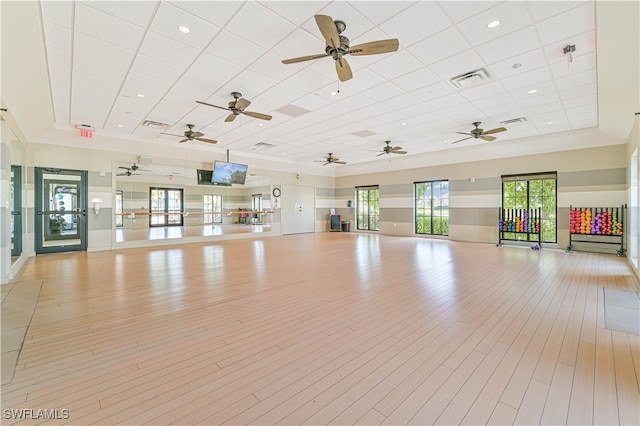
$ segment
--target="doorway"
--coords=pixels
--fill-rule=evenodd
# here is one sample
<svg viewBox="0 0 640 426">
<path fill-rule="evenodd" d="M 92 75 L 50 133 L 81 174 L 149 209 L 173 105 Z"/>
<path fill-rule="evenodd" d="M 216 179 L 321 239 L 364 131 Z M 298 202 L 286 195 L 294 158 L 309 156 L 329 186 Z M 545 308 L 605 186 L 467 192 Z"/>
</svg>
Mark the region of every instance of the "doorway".
<svg viewBox="0 0 640 426">
<path fill-rule="evenodd" d="M 315 232 L 315 187 L 287 185 L 282 185 L 282 198 L 281 208 L 282 220 L 282 231 L 283 235 Z"/>
<path fill-rule="evenodd" d="M 35 230 L 35 248 L 36 254 L 76 251 L 86 251 L 87 243 L 87 171 L 70 170 L 49 168 L 35 168 L 35 207 L 36 211 Z"/>
</svg>

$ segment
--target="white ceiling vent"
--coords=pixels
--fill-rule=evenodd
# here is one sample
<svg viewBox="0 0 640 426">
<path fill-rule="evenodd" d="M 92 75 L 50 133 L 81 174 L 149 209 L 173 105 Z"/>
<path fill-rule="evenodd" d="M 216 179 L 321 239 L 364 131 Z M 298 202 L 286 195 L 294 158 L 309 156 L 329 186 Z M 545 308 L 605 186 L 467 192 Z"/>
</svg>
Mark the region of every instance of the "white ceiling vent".
<svg viewBox="0 0 640 426">
<path fill-rule="evenodd" d="M 454 77 L 449 80 L 456 88 L 464 89 L 487 81 L 491 78 L 484 68 L 480 68 Z"/>
<path fill-rule="evenodd" d="M 498 124 L 500 124 L 503 126 L 511 125 L 516 124 L 526 123 L 527 121 L 528 120 L 524 117 L 520 117 L 518 118 L 511 119 L 503 121 L 502 121 Z"/>
<path fill-rule="evenodd" d="M 159 129 L 163 130 L 169 127 L 169 125 L 164 123 L 149 120 L 145 120 L 142 124 L 143 126 L 155 129 Z"/>
<path fill-rule="evenodd" d="M 268 149 L 274 147 L 275 145 L 270 143 L 264 142 L 260 142 L 255 144 L 253 149 Z"/>
</svg>

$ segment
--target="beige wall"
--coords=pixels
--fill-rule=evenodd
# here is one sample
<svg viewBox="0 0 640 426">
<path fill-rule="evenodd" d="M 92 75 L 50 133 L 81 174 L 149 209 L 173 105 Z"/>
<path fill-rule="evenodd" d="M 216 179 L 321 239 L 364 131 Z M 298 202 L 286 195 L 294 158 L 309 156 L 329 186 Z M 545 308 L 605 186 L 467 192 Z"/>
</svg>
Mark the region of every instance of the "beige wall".
<svg viewBox="0 0 640 426">
<path fill-rule="evenodd" d="M 381 173 L 356 175 L 336 178 L 336 203 L 346 207 L 347 199 L 353 199 L 354 187 L 366 185 L 380 185 L 380 233 L 391 235 L 413 235 L 413 182 L 446 179 L 450 182 L 450 239 L 488 243 L 496 243 L 498 239 L 497 224 L 501 199 L 501 175 L 558 171 L 558 247 L 568 246 L 568 216 L 569 206 L 619 206 L 627 202 L 626 170 L 628 161 L 625 144 L 613 146 L 498 159 L 428 167 Z M 350 218 L 354 220 L 354 208 L 344 210 Z"/>
</svg>

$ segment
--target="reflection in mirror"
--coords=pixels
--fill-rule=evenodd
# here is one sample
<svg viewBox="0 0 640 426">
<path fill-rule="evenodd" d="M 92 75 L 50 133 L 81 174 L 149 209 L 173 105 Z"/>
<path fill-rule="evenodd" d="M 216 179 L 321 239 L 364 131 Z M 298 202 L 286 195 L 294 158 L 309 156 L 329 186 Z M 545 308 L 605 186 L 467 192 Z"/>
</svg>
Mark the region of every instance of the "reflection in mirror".
<svg viewBox="0 0 640 426">
<path fill-rule="evenodd" d="M 244 185 L 216 186 L 202 179 L 197 170 L 157 164 L 143 165 L 135 165 L 131 163 L 116 163 L 115 220 L 115 243 L 135 241 L 216 236 L 244 233 L 257 233 L 270 232 L 272 215 L 270 198 L 271 178 L 264 176 L 248 175 Z"/>
<path fill-rule="evenodd" d="M 10 215 L 11 237 L 11 251 L 12 263 L 23 253 L 22 246 L 24 228 L 23 224 L 25 215 L 23 213 L 22 190 L 24 155 L 24 148 L 18 137 L 11 131 L 10 151 L 11 171 L 10 202 L 11 216 Z"/>
</svg>

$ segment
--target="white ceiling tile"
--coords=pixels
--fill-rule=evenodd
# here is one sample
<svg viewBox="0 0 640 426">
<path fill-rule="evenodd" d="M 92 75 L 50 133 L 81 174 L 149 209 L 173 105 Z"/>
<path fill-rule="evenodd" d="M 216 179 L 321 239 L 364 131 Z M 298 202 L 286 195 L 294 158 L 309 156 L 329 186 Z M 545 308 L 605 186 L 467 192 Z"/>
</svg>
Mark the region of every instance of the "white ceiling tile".
<svg viewBox="0 0 640 426">
<path fill-rule="evenodd" d="M 489 66 L 489 70 L 492 75 L 498 78 L 505 78 L 514 76 L 546 65 L 546 59 L 544 50 L 540 48 L 532 50 L 520 55 L 515 56 L 505 60 L 494 63 Z M 521 64 L 514 69 L 514 64 Z"/>
<path fill-rule="evenodd" d="M 226 27 L 228 31 L 240 37 L 247 38 L 246 32 L 247 26 L 251 26 L 251 36 L 249 38 L 252 42 L 257 44 L 266 49 L 270 49 L 290 34 L 296 27 L 296 26 L 264 6 L 257 2 L 246 2 L 243 6 Z"/>
<path fill-rule="evenodd" d="M 371 66 L 371 70 L 377 73 L 386 79 L 390 80 L 394 80 L 395 78 L 400 76 L 422 68 L 422 65 L 415 58 L 404 51 L 398 51 L 385 57 Z"/>
<path fill-rule="evenodd" d="M 177 7 L 163 1 L 158 9 L 151 25 L 150 30 L 180 43 L 199 49 L 204 49 L 220 30 L 219 27 L 197 17 Z M 191 30 L 190 33 L 186 34 L 178 30 L 178 26 L 186 26 Z"/>
<path fill-rule="evenodd" d="M 266 75 L 267 75 L 280 81 L 281 80 L 288 79 L 299 71 L 299 67 L 282 64 L 281 62 L 284 58 L 269 51 L 262 56 L 255 62 L 252 64 L 252 68 L 259 70 Z"/>
<path fill-rule="evenodd" d="M 432 64 L 471 48 L 470 45 L 455 26 L 452 26 L 419 42 L 411 46 L 411 54 L 415 56 L 422 63 L 426 65 Z"/>
<path fill-rule="evenodd" d="M 334 79 L 330 86 L 331 89 L 340 87 L 341 88 L 347 88 L 353 91 L 360 92 L 360 93 L 377 86 L 386 81 L 380 75 L 366 68 L 363 68 L 358 70 L 357 74 L 354 74 L 354 78 L 345 82 L 338 83 L 338 79 L 332 74 L 328 76 Z"/>
<path fill-rule="evenodd" d="M 185 72 L 184 68 L 141 54 L 135 56 L 135 60 L 131 68 L 131 71 L 144 74 L 170 82 L 174 82 Z"/>
<path fill-rule="evenodd" d="M 325 44 L 319 35 L 319 31 L 311 33 L 304 29 L 296 29 L 287 37 L 270 50 L 279 55 L 284 59 L 297 58 L 312 55 L 325 54 Z M 307 66 L 310 62 L 302 62 L 294 64 L 288 64 L 287 67 L 300 67 Z"/>
<path fill-rule="evenodd" d="M 569 75 L 562 77 L 556 79 L 556 83 L 562 90 L 578 86 L 581 86 L 591 84 L 596 85 L 597 76 L 595 68 L 591 70 L 578 73 L 572 73 Z"/>
<path fill-rule="evenodd" d="M 446 1 L 440 2 L 441 7 L 444 9 L 448 16 L 450 16 L 453 21 L 460 22 L 479 14 L 488 9 L 492 8 L 501 3 L 501 1 L 482 1 L 472 0 L 470 1 Z"/>
<path fill-rule="evenodd" d="M 178 84 L 195 90 L 199 90 L 203 92 L 209 93 L 213 93 L 219 90 L 224 83 L 220 81 L 201 74 L 194 71 L 188 71 L 178 80 Z"/>
<path fill-rule="evenodd" d="M 143 94 L 146 101 L 161 99 L 171 87 L 173 83 L 147 75 L 134 72 L 130 72 L 123 86 L 122 91 L 123 94 L 128 96 L 135 97 L 139 94 Z"/>
<path fill-rule="evenodd" d="M 491 96 L 506 94 L 504 86 L 498 81 L 493 81 L 486 83 L 482 84 L 468 88 L 463 89 L 459 92 L 466 100 L 473 101 Z"/>
<path fill-rule="evenodd" d="M 439 6 L 437 2 L 418 2 L 388 20 L 380 24 L 380 28 L 392 37 L 399 39 L 401 46 L 410 46 L 450 26 L 452 22 Z"/>
<path fill-rule="evenodd" d="M 70 69 L 72 64 L 71 56 L 71 52 L 67 50 L 62 50 L 51 46 L 47 46 L 47 57 L 49 65 L 55 67 Z"/>
<path fill-rule="evenodd" d="M 458 27 L 460 31 L 472 45 L 477 46 L 482 44 L 499 38 L 504 37 L 533 23 L 530 18 L 524 2 L 518 1 L 505 1 L 489 9 L 479 13 L 458 24 Z M 488 28 L 487 25 L 491 22 L 496 20 L 500 21 L 500 25 L 494 28 Z"/>
<path fill-rule="evenodd" d="M 535 21 L 542 21 L 569 10 L 580 6 L 587 2 L 571 0 L 561 0 L 559 1 L 539 1 L 527 2 L 527 6 L 530 10 Z"/>
<path fill-rule="evenodd" d="M 314 92 L 325 86 L 330 83 L 330 79 L 326 77 L 311 71 L 305 71 L 303 72 L 298 72 L 294 74 L 286 79 L 287 84 L 304 91 L 310 92 Z"/>
<path fill-rule="evenodd" d="M 575 57 L 571 63 L 567 62 L 559 62 L 550 66 L 553 74 L 556 79 L 563 78 L 579 73 L 596 69 L 596 54 L 593 52 L 587 54 Z"/>
<path fill-rule="evenodd" d="M 597 104 L 597 94 L 591 94 L 586 96 L 569 99 L 562 100 L 562 104 L 567 109 L 583 105 L 588 105 Z"/>
<path fill-rule="evenodd" d="M 373 88 L 364 91 L 362 94 L 373 99 L 377 101 L 382 101 L 396 96 L 403 92 L 396 85 L 390 82 L 385 82 Z"/>
<path fill-rule="evenodd" d="M 485 67 L 485 63 L 474 50 L 466 50 L 444 60 L 429 66 L 429 69 L 445 81 L 470 71 Z"/>
<path fill-rule="evenodd" d="M 505 92 L 497 92 L 499 93 L 494 93 L 486 97 L 480 98 L 473 100 L 472 104 L 477 108 L 481 110 L 488 108 L 506 104 L 512 104 L 514 101 L 512 97 L 509 93 Z M 465 97 L 467 96 L 463 93 L 462 93 Z"/>
<path fill-rule="evenodd" d="M 104 1 L 90 0 L 76 3 L 99 10 L 107 14 L 114 16 L 143 28 L 147 27 L 157 7 L 160 2 L 155 0 L 135 1 Z"/>
<path fill-rule="evenodd" d="M 451 94 L 456 93 L 456 91 L 453 86 L 447 83 L 443 82 L 438 82 L 413 91 L 412 94 L 422 100 L 427 101 Z"/>
<path fill-rule="evenodd" d="M 51 23 L 64 28 L 71 30 L 73 23 L 73 3 L 69 1 L 64 2 L 60 1 L 41 1 L 40 4 L 43 20 L 48 23 Z"/>
<path fill-rule="evenodd" d="M 379 7 L 381 6 L 379 1 L 374 0 L 372 1 L 358 1 L 353 3 L 353 6 L 361 12 L 365 16 L 375 24 L 378 25 L 403 11 L 416 3 L 416 1 L 386 1 L 384 7 Z"/>
<path fill-rule="evenodd" d="M 318 13 L 330 16 L 335 20 L 341 20 L 346 24 L 346 28 L 342 35 L 354 40 L 371 29 L 375 25 L 350 3 L 341 1 L 337 2 L 328 2 L 326 7 L 322 8 Z M 314 19 L 307 21 L 303 26 L 313 33 L 320 34 Z"/>
<path fill-rule="evenodd" d="M 126 21 L 105 13 L 81 3 L 76 3 L 75 14 L 76 12 L 74 31 L 83 34 L 100 39 L 107 40 L 111 44 L 131 50 L 137 50 L 144 35 L 144 28 L 137 26 Z"/>
<path fill-rule="evenodd" d="M 529 88 L 543 82 L 548 82 L 552 80 L 552 76 L 548 67 L 541 67 L 509 77 L 503 78 L 502 83 L 507 90 L 513 90 L 525 87 Z"/>
<path fill-rule="evenodd" d="M 242 71 L 242 67 L 215 56 L 203 53 L 194 61 L 190 69 L 191 70 L 210 77 L 220 81 L 228 81 L 235 77 Z"/>
<path fill-rule="evenodd" d="M 428 104 L 434 108 L 434 109 L 439 110 L 453 106 L 465 104 L 467 101 L 464 97 L 457 93 L 452 94 L 428 101 Z"/>
<path fill-rule="evenodd" d="M 251 69 L 246 69 L 233 79 L 232 84 L 236 88 L 243 93 L 251 94 L 249 93 L 258 94 L 263 93 L 278 83 L 278 81 L 271 78 L 267 75 L 259 73 Z"/>
<path fill-rule="evenodd" d="M 71 124 L 70 122 L 69 103 L 62 103 L 54 102 L 54 113 L 55 111 L 54 118 L 56 123 L 61 124 Z"/>
<path fill-rule="evenodd" d="M 115 66 L 108 62 L 97 60 L 93 58 L 83 56 L 78 54 L 74 56 L 73 63 L 73 70 L 76 72 L 87 75 L 91 75 L 98 78 L 120 84 L 124 79 L 127 73 L 127 68 Z"/>
<path fill-rule="evenodd" d="M 537 23 L 536 28 L 544 46 L 558 41 L 569 42 L 571 38 L 577 34 L 581 34 L 595 29 L 595 21 L 594 2 L 587 2 L 577 7 L 543 21 Z"/>
<path fill-rule="evenodd" d="M 566 88 L 560 88 L 559 92 L 562 100 L 566 100 L 584 96 L 597 94 L 597 85 L 595 83 L 582 85 Z"/>
<path fill-rule="evenodd" d="M 490 64 L 518 56 L 524 52 L 530 51 L 539 47 L 538 39 L 535 31 L 533 27 L 529 26 L 510 34 L 483 44 L 477 47 L 477 51 L 480 56 L 486 63 Z"/>
<path fill-rule="evenodd" d="M 52 47 L 64 51 L 71 52 L 72 46 L 72 32 L 68 29 L 51 23 L 45 22 L 43 26 L 46 39 L 46 43 L 47 47 Z"/>
<path fill-rule="evenodd" d="M 284 18 L 294 23 L 298 23 L 307 21 L 313 18 L 313 16 L 325 7 L 327 3 L 324 1 L 314 1 L 294 2 L 285 0 L 281 1 L 269 1 L 262 4 L 266 7 L 277 13 Z"/>
<path fill-rule="evenodd" d="M 140 53 L 178 66 L 187 67 L 194 61 L 199 54 L 199 50 L 175 41 L 154 32 L 148 32 L 145 37 L 140 49 Z"/>
<path fill-rule="evenodd" d="M 182 9 L 198 17 L 214 24 L 220 27 L 226 25 L 233 16 L 243 5 L 246 2 L 240 1 L 206 1 L 196 0 L 194 1 L 182 0 L 168 2 L 173 5 Z"/>
<path fill-rule="evenodd" d="M 227 31 L 222 31 L 213 41 L 206 50 L 207 53 L 223 58 L 230 62 L 243 67 L 247 66 L 256 60 L 265 53 L 265 49 L 257 45 L 235 35 Z"/>
<path fill-rule="evenodd" d="M 281 83 L 268 90 L 264 93 L 266 96 L 270 96 L 276 99 L 280 100 L 284 102 L 289 102 L 296 99 L 304 97 L 308 92 L 295 88 L 285 83 Z"/>
<path fill-rule="evenodd" d="M 407 74 L 394 78 L 394 84 L 408 92 L 420 88 L 424 87 L 437 82 L 439 79 L 433 72 L 426 68 L 421 68 Z"/>
<path fill-rule="evenodd" d="M 135 52 L 127 49 L 110 44 L 98 39 L 81 34 L 75 32 L 74 41 L 74 53 L 87 57 L 108 62 L 115 66 L 124 67 L 128 67 L 134 61 Z"/>
</svg>

